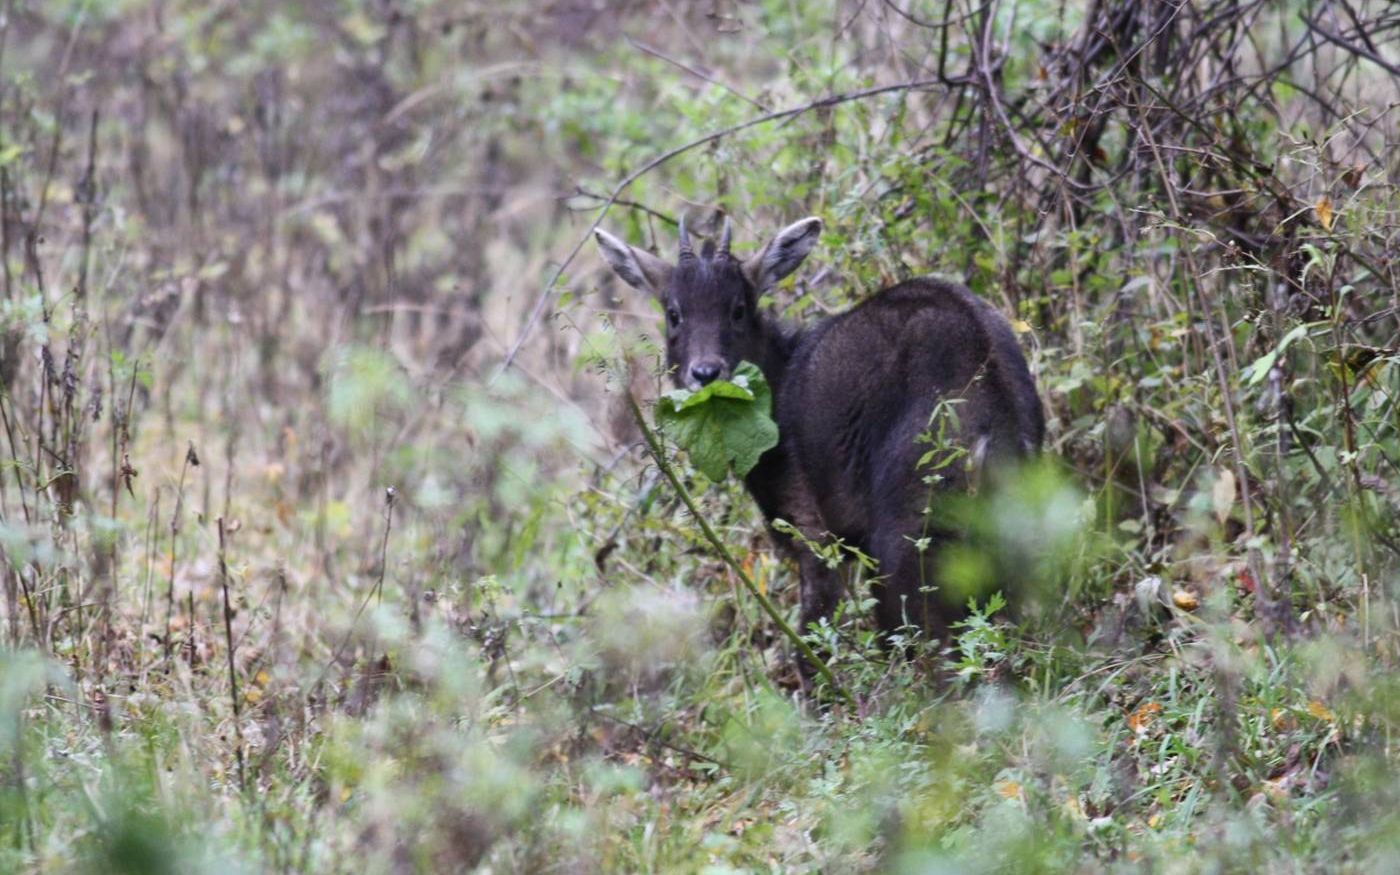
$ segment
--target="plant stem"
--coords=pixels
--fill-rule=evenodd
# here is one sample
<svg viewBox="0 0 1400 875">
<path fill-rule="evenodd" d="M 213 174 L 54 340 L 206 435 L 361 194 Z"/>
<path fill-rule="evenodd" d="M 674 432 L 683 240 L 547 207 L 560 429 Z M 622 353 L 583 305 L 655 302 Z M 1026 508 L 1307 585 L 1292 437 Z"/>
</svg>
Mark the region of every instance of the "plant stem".
<svg viewBox="0 0 1400 875">
<path fill-rule="evenodd" d="M 238 768 L 240 789 L 246 789 L 246 781 L 243 744 L 241 729 L 241 713 L 235 661 L 235 644 L 232 632 L 232 614 L 228 583 L 228 573 L 226 559 L 226 529 L 224 517 L 220 516 L 217 521 L 218 539 L 218 565 L 223 604 L 223 615 L 226 637 L 227 659 L 236 748 L 236 756 Z"/>
<path fill-rule="evenodd" d="M 722 560 L 738 577 L 748 591 L 783 634 L 817 671 L 835 694 L 848 704 L 853 701 L 849 693 L 840 686 L 831 670 L 804 639 L 791 626 L 768 598 L 758 587 L 717 535 L 670 463 L 666 459 L 659 437 L 647 422 L 634 396 L 629 391 L 626 396 L 629 408 L 642 434 L 650 455 L 699 525 L 704 536 Z"/>
</svg>

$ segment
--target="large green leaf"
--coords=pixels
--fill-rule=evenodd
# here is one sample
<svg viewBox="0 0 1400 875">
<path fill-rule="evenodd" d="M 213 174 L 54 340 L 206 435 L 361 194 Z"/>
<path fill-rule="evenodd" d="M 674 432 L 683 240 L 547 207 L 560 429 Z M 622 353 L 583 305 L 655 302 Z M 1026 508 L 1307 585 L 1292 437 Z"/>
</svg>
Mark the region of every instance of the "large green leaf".
<svg viewBox="0 0 1400 875">
<path fill-rule="evenodd" d="M 688 452 L 695 467 L 713 481 L 720 481 L 726 476 L 731 465 L 740 477 L 748 475 L 763 453 L 778 444 L 778 427 L 771 417 L 772 399 L 771 390 L 759 369 L 750 363 L 740 363 L 731 380 L 713 382 L 696 391 L 676 390 L 663 395 L 657 406 L 658 424 L 676 443 Z"/>
</svg>

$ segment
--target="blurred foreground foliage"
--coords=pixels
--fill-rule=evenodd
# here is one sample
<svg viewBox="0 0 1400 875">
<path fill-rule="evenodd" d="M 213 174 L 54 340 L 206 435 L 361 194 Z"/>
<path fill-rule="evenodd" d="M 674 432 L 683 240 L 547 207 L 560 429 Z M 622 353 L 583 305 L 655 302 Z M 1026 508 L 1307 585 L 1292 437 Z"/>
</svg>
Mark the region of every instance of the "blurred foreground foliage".
<svg viewBox="0 0 1400 875">
<path fill-rule="evenodd" d="M 1389 871 L 1400 867 L 1397 764 L 1400 528 L 1400 21 L 1382 0 L 1060 4 L 1047 2 L 451 3 L 429 0 L 254 2 L 15 0 L 3 3 L 0 110 L 0 871 L 269 871 Z M 822 246 L 768 304 L 794 321 L 841 309 L 895 280 L 929 272 L 961 279 L 1010 317 L 1036 371 L 1051 423 L 1046 457 L 1000 487 L 943 507 L 969 535 L 945 561 L 970 610 L 955 640 L 892 654 L 875 645 L 862 561 L 835 624 L 812 630 L 854 703 L 803 703 L 787 649 L 641 453 L 621 393 L 659 394 L 657 312 L 575 249 L 618 182 L 666 151 L 790 107 L 801 111 L 702 143 L 643 174 L 600 217 L 613 232 L 669 255 L 681 210 L 701 236 L 731 215 L 741 248 L 808 213 L 826 220 Z M 740 486 L 690 469 L 690 488 L 756 585 L 795 614 L 796 574 L 778 562 Z M 855 545 L 812 543 L 825 559 L 851 558 Z M 926 477 L 951 459 L 931 434 Z M 821 100 L 896 85 L 863 99 Z"/>
</svg>

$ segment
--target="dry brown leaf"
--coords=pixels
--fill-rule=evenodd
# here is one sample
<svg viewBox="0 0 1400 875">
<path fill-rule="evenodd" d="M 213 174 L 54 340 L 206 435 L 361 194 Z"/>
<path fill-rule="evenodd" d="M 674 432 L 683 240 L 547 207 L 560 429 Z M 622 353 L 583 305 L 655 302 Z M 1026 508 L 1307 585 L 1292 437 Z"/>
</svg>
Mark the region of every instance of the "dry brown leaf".
<svg viewBox="0 0 1400 875">
<path fill-rule="evenodd" d="M 1172 600 L 1174 606 L 1183 611 L 1195 611 L 1199 606 L 1199 597 L 1188 590 L 1181 589 L 1177 589 L 1173 591 Z"/>
<path fill-rule="evenodd" d="M 1316 217 L 1320 225 L 1326 230 L 1331 231 L 1334 218 L 1334 207 L 1329 197 L 1324 195 L 1315 203 L 1313 209 Z"/>
<path fill-rule="evenodd" d="M 1149 725 L 1162 710 L 1162 706 L 1155 702 L 1145 702 L 1128 715 L 1127 722 L 1129 727 L 1136 733 L 1140 734 L 1145 733 Z"/>
</svg>

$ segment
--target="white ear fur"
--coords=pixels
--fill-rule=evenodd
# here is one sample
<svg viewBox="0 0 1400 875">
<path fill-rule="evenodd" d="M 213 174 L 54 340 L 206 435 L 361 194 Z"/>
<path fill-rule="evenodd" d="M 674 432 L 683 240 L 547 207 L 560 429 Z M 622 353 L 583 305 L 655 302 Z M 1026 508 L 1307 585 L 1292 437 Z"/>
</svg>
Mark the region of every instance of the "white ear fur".
<svg viewBox="0 0 1400 875">
<path fill-rule="evenodd" d="M 595 230 L 595 238 L 603 257 L 620 278 L 635 288 L 659 296 L 663 294 L 669 281 L 672 266 L 648 252 L 631 247 L 612 235 L 600 230 Z"/>
<path fill-rule="evenodd" d="M 796 222 L 783 229 L 762 249 L 744 262 L 743 269 L 749 280 L 758 291 L 763 291 L 793 272 L 807 256 L 816 243 L 822 229 L 822 219 L 815 217 L 807 217 Z"/>
</svg>

